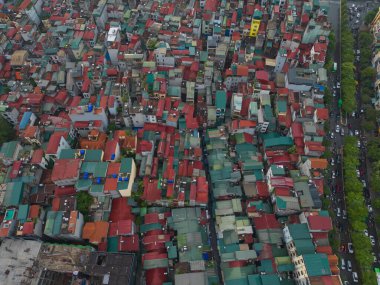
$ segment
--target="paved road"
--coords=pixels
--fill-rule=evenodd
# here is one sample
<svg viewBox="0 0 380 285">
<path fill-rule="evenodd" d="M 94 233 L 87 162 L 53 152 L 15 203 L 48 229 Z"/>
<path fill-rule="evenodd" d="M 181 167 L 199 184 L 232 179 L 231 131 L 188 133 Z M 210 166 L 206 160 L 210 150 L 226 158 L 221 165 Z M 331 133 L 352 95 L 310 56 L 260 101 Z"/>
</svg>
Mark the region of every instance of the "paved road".
<svg viewBox="0 0 380 285">
<path fill-rule="evenodd" d="M 340 1 L 330 1 L 330 7 L 328 16 L 335 34 L 336 42 L 336 49 L 334 55 L 334 60 L 338 65 L 338 69 L 335 76 L 330 76 L 329 79 L 328 86 L 334 91 L 333 104 L 330 109 L 330 130 L 333 135 L 332 140 L 333 155 L 332 172 L 335 174 L 327 181 L 331 188 L 331 203 L 336 215 L 332 217 L 335 226 L 339 235 L 341 245 L 345 245 L 345 250 L 340 251 L 338 254 L 341 259 L 345 261 L 345 269 L 343 269 L 340 263 L 342 281 L 347 281 L 353 285 L 352 272 L 358 270 L 353 254 L 347 252 L 347 244 L 351 242 L 351 239 L 349 231 L 349 226 L 346 214 L 347 211 L 344 198 L 343 179 L 342 149 L 344 136 L 341 135 L 340 130 L 336 133 L 336 127 L 338 124 L 340 129 L 344 129 L 345 134 L 348 133 L 347 128 L 341 124 L 342 119 L 345 123 L 345 118 L 342 118 L 338 106 L 338 102 L 341 97 L 340 88 L 336 88 L 337 82 L 341 82 L 341 75 L 340 71 L 341 63 L 340 32 Z M 351 271 L 348 270 L 348 260 L 351 264 Z"/>
<path fill-rule="evenodd" d="M 366 187 L 363 187 L 363 192 L 365 200 L 367 206 L 371 206 L 371 201 L 375 197 L 375 193 L 369 189 L 369 180 L 368 173 L 366 170 L 370 168 L 367 158 L 367 154 L 365 146 L 365 134 L 362 133 L 360 137 L 361 145 L 362 145 L 360 155 L 360 168 L 362 173 L 360 179 L 365 182 Z M 368 232 L 369 236 L 373 236 L 375 240 L 375 244 L 373 247 L 373 252 L 378 259 L 380 259 L 379 241 L 378 239 L 376 225 L 375 225 L 373 213 L 369 213 L 369 218 L 367 224 Z M 375 1 L 367 2 L 362 5 L 360 2 L 355 4 L 356 6 L 361 5 L 360 14 L 360 22 L 363 22 L 365 15 L 370 11 L 379 6 Z M 358 60 L 356 63 L 356 77 L 359 84 L 357 90 L 356 97 L 358 108 L 358 114 L 363 107 L 361 100 L 361 87 L 360 68 Z M 365 119 L 361 116 L 358 117 L 351 117 L 350 121 L 353 128 L 360 129 L 360 121 Z M 354 25 L 353 33 L 355 40 L 355 50 L 360 49 L 358 39 L 359 33 Z M 380 264 L 376 261 L 375 266 L 377 266 Z"/>
<path fill-rule="evenodd" d="M 206 144 L 204 138 L 204 130 L 200 131 L 201 138 L 201 142 L 203 150 L 203 163 L 205 167 L 206 175 L 208 181 L 209 189 L 209 196 L 208 209 L 210 217 L 209 221 L 209 225 L 210 243 L 212 249 L 213 257 L 216 267 L 217 275 L 219 280 L 219 284 L 224 284 L 222 275 L 221 266 L 221 261 L 218 248 L 218 243 L 216 230 L 215 225 L 214 213 L 213 208 L 213 202 L 214 200 L 213 195 L 212 184 L 211 179 L 209 173 L 209 168 L 206 149 Z"/>
<path fill-rule="evenodd" d="M 341 162 L 342 158 L 340 154 L 342 151 L 343 136 L 335 131 L 338 124 L 340 129 L 344 128 L 344 134 L 349 135 L 350 131 L 352 135 L 355 135 L 355 130 L 359 131 L 358 137 L 361 142 L 360 154 L 361 164 L 359 168 L 361 171 L 359 179 L 364 181 L 366 186 L 369 186 L 366 168 L 366 151 L 363 145 L 363 139 L 360 130 L 361 111 L 360 84 L 359 84 L 357 92 L 357 97 L 358 109 L 355 116 L 349 115 L 342 120 L 339 113 L 337 103 L 340 97 L 340 90 L 336 88 L 336 97 L 335 95 L 330 121 L 331 131 L 334 132 L 333 146 L 335 150 L 334 155 L 334 164 L 333 168 L 336 178 L 332 179 L 332 201 L 333 209 L 335 209 L 336 213 L 340 212 L 340 215 L 336 215 L 333 220 L 339 232 L 341 245 L 346 247 L 339 253 L 340 257 L 345 260 L 345 269 L 341 269 L 341 277 L 343 281 L 347 281 L 353 285 L 352 271 L 359 271 L 353 255 L 347 251 L 347 245 L 351 240 L 348 221 L 344 218 L 343 211 L 347 211 L 344 198 L 343 179 L 343 165 L 337 161 Z M 356 1 L 355 6 L 363 6 L 356 12 L 352 12 L 352 17 L 350 23 L 357 45 L 357 31 L 360 24 L 364 22 L 364 18 L 367 12 L 373 9 L 377 5 L 372 2 L 365 3 Z M 375 254 L 379 259 L 379 244 L 377 238 L 376 230 L 371 213 L 368 222 L 368 234 L 374 236 L 376 242 L 373 249 Z M 338 70 L 340 70 L 340 43 L 336 43 L 338 51 L 335 52 L 335 61 L 338 62 Z M 366 204 L 370 205 L 371 196 L 368 188 L 363 187 L 364 194 L 366 198 Z M 335 30 L 338 21 L 334 21 L 334 11 L 330 11 L 329 16 Z M 340 73 L 337 73 L 336 78 L 330 78 L 330 87 L 335 80 L 340 82 Z M 347 264 L 349 260 L 352 265 L 352 270 L 348 271 Z M 356 75 L 360 83 L 360 74 L 358 72 Z M 339 39 L 338 30 L 336 30 L 336 39 Z M 351 7 L 354 2 L 350 2 L 347 6 Z M 334 3 L 330 1 L 330 7 Z M 361 14 L 357 18 L 357 13 Z M 356 51 L 359 47 L 355 46 Z M 340 124 L 343 121 L 345 125 Z"/>
</svg>

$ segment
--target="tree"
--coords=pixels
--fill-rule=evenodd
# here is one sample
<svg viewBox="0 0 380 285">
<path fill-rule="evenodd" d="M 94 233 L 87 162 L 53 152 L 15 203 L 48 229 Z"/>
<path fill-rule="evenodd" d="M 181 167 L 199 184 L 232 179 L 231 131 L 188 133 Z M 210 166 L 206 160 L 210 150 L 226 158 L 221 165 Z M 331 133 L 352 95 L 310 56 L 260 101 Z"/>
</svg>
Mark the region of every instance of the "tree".
<svg viewBox="0 0 380 285">
<path fill-rule="evenodd" d="M 376 126 L 374 122 L 372 121 L 363 121 L 361 122 L 361 126 L 366 132 L 370 132 L 375 130 L 376 128 Z"/>
<path fill-rule="evenodd" d="M 4 118 L 0 117 L 0 145 L 1 145 L 5 142 L 9 141 L 15 138 L 15 131 L 13 128 Z"/>
<path fill-rule="evenodd" d="M 368 25 L 372 22 L 376 15 L 378 11 L 379 10 L 376 9 L 369 11 L 365 17 L 364 21 L 366 25 Z"/>
<path fill-rule="evenodd" d="M 93 201 L 93 197 L 86 191 L 80 191 L 77 195 L 77 207 L 78 211 L 82 213 L 85 219 L 86 220 L 87 220 L 89 212 L 90 212 L 90 206 L 92 205 Z"/>
</svg>

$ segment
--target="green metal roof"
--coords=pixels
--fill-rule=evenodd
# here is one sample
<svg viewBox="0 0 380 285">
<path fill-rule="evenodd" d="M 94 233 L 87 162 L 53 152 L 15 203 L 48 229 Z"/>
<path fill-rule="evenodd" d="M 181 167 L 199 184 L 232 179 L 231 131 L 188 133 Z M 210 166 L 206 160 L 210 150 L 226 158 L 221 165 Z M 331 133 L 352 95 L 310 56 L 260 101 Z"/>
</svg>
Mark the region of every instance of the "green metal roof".
<svg viewBox="0 0 380 285">
<path fill-rule="evenodd" d="M 106 175 L 108 167 L 109 162 L 99 162 L 97 163 L 96 164 L 94 175 L 94 177 L 98 178 L 99 177 L 104 178 L 102 177 L 106 177 Z"/>
<path fill-rule="evenodd" d="M 103 153 L 103 151 L 101 150 L 86 150 L 85 153 L 84 161 L 90 162 L 98 162 L 102 161 Z"/>
<path fill-rule="evenodd" d="M 288 227 L 290 234 L 293 239 L 293 240 L 302 239 L 310 239 L 310 232 L 308 227 L 306 223 L 302 223 L 304 224 L 289 224 Z"/>
<path fill-rule="evenodd" d="M 288 137 L 278 137 L 276 138 L 272 138 L 264 139 L 264 144 L 265 148 L 273 147 L 276 146 L 289 146 L 289 147 L 293 145 L 293 141 L 292 138 Z"/>
<path fill-rule="evenodd" d="M 146 270 L 157 268 L 167 268 L 169 264 L 167 258 L 165 258 L 163 259 L 145 260 L 144 259 L 143 269 Z"/>
<path fill-rule="evenodd" d="M 119 238 L 120 237 L 116 236 L 114 237 L 108 237 L 107 240 L 107 252 L 118 252 Z"/>
<path fill-rule="evenodd" d="M 215 104 L 216 108 L 223 109 L 227 108 L 226 107 L 227 99 L 227 95 L 225 91 L 223 90 L 217 90 L 215 96 Z"/>
<path fill-rule="evenodd" d="M 20 203 L 22 199 L 24 190 L 24 183 L 22 182 L 8 182 L 6 186 L 6 191 L 3 203 L 5 207 L 14 206 L 18 206 Z"/>
<path fill-rule="evenodd" d="M 5 158 L 13 158 L 13 156 L 15 152 L 16 148 L 19 143 L 18 141 L 9 141 L 11 142 L 6 142 L 2 145 L 0 150 L 0 154 L 4 155 Z"/>
<path fill-rule="evenodd" d="M 304 257 L 303 258 L 307 272 L 309 277 L 318 276 L 322 276 L 331 275 L 331 272 L 327 256 L 326 254 L 306 254 L 302 256 Z"/>
<path fill-rule="evenodd" d="M 133 158 L 123 158 L 121 161 L 120 172 L 123 173 L 131 173 L 132 171 Z"/>
<path fill-rule="evenodd" d="M 20 206 L 19 204 L 17 219 L 18 220 L 23 223 L 24 222 L 26 221 L 28 216 L 29 210 L 29 205 L 27 204 L 21 204 Z"/>
<path fill-rule="evenodd" d="M 294 244 L 298 255 L 309 254 L 310 254 L 315 252 L 315 248 L 311 238 L 307 239 L 300 239 L 294 240 Z"/>
</svg>

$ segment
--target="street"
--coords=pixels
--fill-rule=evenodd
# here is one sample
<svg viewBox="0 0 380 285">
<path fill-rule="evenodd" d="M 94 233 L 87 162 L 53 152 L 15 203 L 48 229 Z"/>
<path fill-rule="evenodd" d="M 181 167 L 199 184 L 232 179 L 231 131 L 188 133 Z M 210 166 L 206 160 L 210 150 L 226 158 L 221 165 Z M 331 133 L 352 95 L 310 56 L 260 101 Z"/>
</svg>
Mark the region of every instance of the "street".
<svg viewBox="0 0 380 285">
<path fill-rule="evenodd" d="M 332 219 L 339 235 L 341 248 L 338 254 L 340 258 L 341 277 L 344 284 L 354 284 L 352 272 L 358 272 L 358 267 L 355 260 L 353 252 L 349 247 L 351 242 L 350 229 L 347 217 L 347 211 L 345 202 L 345 198 L 343 174 L 343 146 L 344 136 L 350 135 L 357 136 L 360 142 L 360 160 L 361 164 L 358 170 L 358 178 L 363 184 L 363 193 L 365 197 L 367 206 L 372 210 L 371 201 L 371 194 L 368 187 L 369 183 L 366 170 L 367 166 L 365 142 L 361 129 L 360 124 L 363 114 L 360 95 L 360 72 L 355 73 L 359 83 L 356 96 L 358 108 L 356 112 L 343 117 L 338 106 L 338 102 L 341 97 L 340 86 L 341 76 L 340 72 L 341 62 L 341 57 L 339 17 L 339 4 L 333 1 L 330 1 L 329 19 L 335 32 L 337 41 L 333 62 L 337 62 L 338 68 L 335 76 L 330 76 L 328 85 L 334 93 L 330 116 L 330 132 L 329 137 L 332 141 L 333 157 L 330 162 L 331 168 L 331 176 L 327 181 L 331 188 L 331 205 L 336 215 Z M 357 8 L 360 12 L 356 12 L 352 9 L 350 20 L 350 25 L 353 29 L 356 45 L 358 45 L 358 36 L 357 32 L 360 24 L 364 22 L 364 18 L 367 13 L 375 7 L 375 3 L 371 2 L 366 3 L 360 2 L 356 2 L 355 6 L 362 6 Z M 376 229 L 372 213 L 370 213 L 367 225 L 367 230 L 366 235 L 375 241 L 373 248 L 375 259 L 379 259 L 379 245 L 377 237 Z M 349 2 L 347 7 L 352 7 L 353 2 Z M 355 53 L 359 47 L 355 46 Z M 358 65 L 358 61 L 354 62 Z M 357 68 L 358 72 L 361 69 Z"/>
</svg>

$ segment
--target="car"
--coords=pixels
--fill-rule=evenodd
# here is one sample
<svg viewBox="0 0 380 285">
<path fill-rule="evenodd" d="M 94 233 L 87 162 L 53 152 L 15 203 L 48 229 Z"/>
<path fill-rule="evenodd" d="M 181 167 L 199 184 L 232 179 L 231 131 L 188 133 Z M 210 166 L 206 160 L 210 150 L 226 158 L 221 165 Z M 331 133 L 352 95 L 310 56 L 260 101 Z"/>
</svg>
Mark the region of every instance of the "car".
<svg viewBox="0 0 380 285">
<path fill-rule="evenodd" d="M 356 130 L 354 131 L 356 136 L 358 136 L 360 134 L 358 130 Z"/>
<path fill-rule="evenodd" d="M 350 273 L 352 270 L 352 265 L 350 260 L 348 260 L 347 263 L 347 268 Z"/>
<path fill-rule="evenodd" d="M 354 112 L 352 112 L 351 116 L 354 117 L 355 117 L 356 113 Z"/>
<path fill-rule="evenodd" d="M 337 82 L 336 87 L 337 89 L 340 88 L 340 82 Z"/>
<path fill-rule="evenodd" d="M 344 270 L 345 270 L 346 266 L 345 265 L 345 261 L 342 257 L 341 262 L 341 269 Z"/>
<path fill-rule="evenodd" d="M 352 274 L 353 282 L 358 283 L 358 276 L 357 272 L 353 272 Z"/>
<path fill-rule="evenodd" d="M 339 208 L 337 208 L 337 217 L 340 217 L 341 215 L 341 209 Z"/>
<path fill-rule="evenodd" d="M 348 243 L 347 245 L 348 251 L 350 254 L 353 254 L 354 252 L 353 244 L 352 243 Z"/>
<path fill-rule="evenodd" d="M 344 136 L 345 132 L 344 134 L 344 130 L 345 129 L 341 128 L 341 133 L 340 131 L 341 136 Z"/>
<path fill-rule="evenodd" d="M 332 179 L 334 179 L 336 178 L 336 176 L 335 172 L 332 172 L 332 177 L 331 175 Z"/>
<path fill-rule="evenodd" d="M 338 125 L 336 125 L 335 132 L 338 133 L 340 132 L 340 126 Z"/>
<path fill-rule="evenodd" d="M 347 219 L 347 214 L 346 210 L 344 210 L 342 211 L 343 215 L 343 219 Z"/>
<path fill-rule="evenodd" d="M 364 109 L 361 109 L 360 112 L 362 115 L 364 113 Z"/>
<path fill-rule="evenodd" d="M 369 237 L 367 236 L 369 236 L 368 231 L 366 228 L 364 231 L 365 236 Z"/>
<path fill-rule="evenodd" d="M 373 211 L 373 209 L 371 205 L 367 205 L 368 211 L 370 213 L 374 212 Z"/>
<path fill-rule="evenodd" d="M 366 181 L 364 179 L 360 182 L 362 182 L 364 189 L 367 185 L 366 184 Z"/>
<path fill-rule="evenodd" d="M 358 168 L 356 171 L 357 177 L 360 177 L 360 172 Z"/>
<path fill-rule="evenodd" d="M 358 139 L 357 143 L 357 147 L 360 148 L 361 148 L 361 143 Z"/>
<path fill-rule="evenodd" d="M 334 139 L 335 135 L 333 132 L 331 132 L 330 137 L 332 139 Z"/>
<path fill-rule="evenodd" d="M 334 89 L 333 93 L 333 97 L 336 97 L 336 91 Z"/>
<path fill-rule="evenodd" d="M 347 281 L 344 281 L 343 285 L 349 285 L 351 284 Z"/>
<path fill-rule="evenodd" d="M 330 163 L 333 167 L 335 165 L 334 158 L 332 158 Z"/>
<path fill-rule="evenodd" d="M 360 18 L 360 13 L 358 13 L 356 17 L 359 18 Z"/>
<path fill-rule="evenodd" d="M 369 236 L 372 246 L 376 246 L 374 245 L 376 244 L 374 236 L 371 235 Z"/>
</svg>

